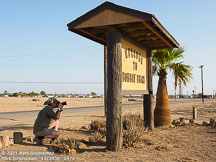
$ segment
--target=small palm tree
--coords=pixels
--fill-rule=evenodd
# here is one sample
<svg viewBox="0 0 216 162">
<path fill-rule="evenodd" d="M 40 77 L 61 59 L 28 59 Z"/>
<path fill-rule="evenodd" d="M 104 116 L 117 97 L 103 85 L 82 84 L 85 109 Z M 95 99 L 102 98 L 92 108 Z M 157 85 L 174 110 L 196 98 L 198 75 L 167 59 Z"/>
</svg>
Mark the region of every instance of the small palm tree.
<svg viewBox="0 0 216 162">
<path fill-rule="evenodd" d="M 154 120 L 155 126 L 167 125 L 171 125 L 171 116 L 168 98 L 167 85 L 166 86 L 167 69 L 168 69 L 172 70 L 175 78 L 175 88 L 174 86 L 175 91 L 176 93 L 176 91 L 178 80 L 182 81 L 184 85 L 192 78 L 192 68 L 188 65 L 183 64 L 183 62 L 176 63 L 176 60 L 177 61 L 184 58 L 183 54 L 184 50 L 183 48 L 169 48 L 165 49 L 153 50 L 153 56 L 152 60 L 153 64 L 153 74 L 157 74 L 159 77 L 157 92 L 156 97 L 156 105 L 154 113 Z"/>
<path fill-rule="evenodd" d="M 183 62 L 179 62 L 181 63 L 174 63 L 170 65 L 170 67 L 173 71 L 173 75 L 175 79 L 174 89 L 175 93 L 175 101 L 176 99 L 176 93 L 178 82 L 182 82 L 186 87 L 188 81 L 192 78 L 192 72 L 191 74 L 192 68 L 188 65 L 183 64 Z"/>
</svg>

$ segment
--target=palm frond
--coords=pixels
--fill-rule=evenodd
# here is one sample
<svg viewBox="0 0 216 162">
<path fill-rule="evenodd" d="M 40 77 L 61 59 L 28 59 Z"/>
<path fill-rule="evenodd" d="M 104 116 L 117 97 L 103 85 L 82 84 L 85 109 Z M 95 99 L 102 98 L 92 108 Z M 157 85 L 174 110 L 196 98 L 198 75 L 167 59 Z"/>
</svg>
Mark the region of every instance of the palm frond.
<svg viewBox="0 0 216 162">
<path fill-rule="evenodd" d="M 153 50 L 153 58 L 152 60 L 154 64 L 162 68 L 163 69 L 167 69 L 171 63 L 172 63 L 177 60 L 182 59 L 184 58 L 183 51 L 184 53 L 184 49 L 182 47 L 180 48 L 169 48 L 165 49 Z"/>
<path fill-rule="evenodd" d="M 174 88 L 176 92 L 177 85 L 179 80 L 181 80 L 184 85 L 186 86 L 187 84 L 190 80 L 190 79 L 194 78 L 192 76 L 192 67 L 188 65 L 183 64 L 183 62 L 179 62 L 181 63 L 173 63 L 169 65 L 169 68 L 173 70 L 173 75 L 175 79 L 175 84 Z"/>
<path fill-rule="evenodd" d="M 183 59 L 184 57 L 183 52 L 184 54 L 184 48 L 180 47 L 181 48 L 169 48 L 165 49 L 153 50 L 153 55 L 152 59 L 153 67 L 153 75 L 158 74 L 159 76 L 159 72 L 162 68 L 163 70 L 170 69 L 172 72 L 173 70 L 173 74 L 175 81 L 174 89 L 176 93 L 176 91 L 179 79 L 186 87 L 186 85 L 192 77 L 192 67 L 188 65 L 183 64 L 183 62 L 176 62 Z"/>
<path fill-rule="evenodd" d="M 152 74 L 155 75 L 158 73 L 158 67 L 155 65 L 153 65 L 152 68 Z"/>
</svg>

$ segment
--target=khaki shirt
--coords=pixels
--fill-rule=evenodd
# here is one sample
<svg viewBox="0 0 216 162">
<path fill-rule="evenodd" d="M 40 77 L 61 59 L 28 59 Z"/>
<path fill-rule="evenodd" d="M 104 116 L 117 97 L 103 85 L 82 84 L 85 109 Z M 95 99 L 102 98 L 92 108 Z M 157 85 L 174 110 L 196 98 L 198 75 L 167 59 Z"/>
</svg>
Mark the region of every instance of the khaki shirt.
<svg viewBox="0 0 216 162">
<path fill-rule="evenodd" d="M 47 106 L 45 107 L 39 112 L 36 120 L 35 121 L 33 128 L 33 133 L 43 131 L 44 128 L 48 128 L 50 124 L 52 119 L 56 120 L 56 118 L 57 114 L 54 112 L 53 108 L 49 107 L 51 106 Z"/>
</svg>

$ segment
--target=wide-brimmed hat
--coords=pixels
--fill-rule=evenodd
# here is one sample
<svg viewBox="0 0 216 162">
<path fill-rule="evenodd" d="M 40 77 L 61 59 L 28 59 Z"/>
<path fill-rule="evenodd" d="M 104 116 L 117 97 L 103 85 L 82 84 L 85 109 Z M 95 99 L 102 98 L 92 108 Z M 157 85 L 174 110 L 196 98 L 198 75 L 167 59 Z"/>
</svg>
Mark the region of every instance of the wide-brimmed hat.
<svg viewBox="0 0 216 162">
<path fill-rule="evenodd" d="M 48 105 L 54 103 L 58 103 L 59 101 L 54 97 L 49 98 L 46 102 L 45 100 L 44 105 Z"/>
</svg>

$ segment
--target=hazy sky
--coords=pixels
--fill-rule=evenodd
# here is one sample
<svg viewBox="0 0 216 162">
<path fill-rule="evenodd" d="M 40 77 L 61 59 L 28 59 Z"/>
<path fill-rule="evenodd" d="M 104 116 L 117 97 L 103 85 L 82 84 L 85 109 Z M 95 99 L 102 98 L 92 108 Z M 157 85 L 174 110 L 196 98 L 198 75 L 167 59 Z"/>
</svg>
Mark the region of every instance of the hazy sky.
<svg viewBox="0 0 216 162">
<path fill-rule="evenodd" d="M 40 92 L 42 89 L 48 93 L 87 93 L 93 91 L 103 95 L 103 83 L 104 79 L 103 64 L 103 46 L 71 32 L 69 32 L 66 25 L 68 23 L 104 2 L 101 0 L 37 0 L 0 0 L 0 94 L 6 90 L 9 92 L 16 92 L 20 91 L 25 92 Z M 216 56 L 214 48 L 216 47 L 216 31 L 216 17 L 216 0 L 111 0 L 113 3 L 134 9 L 154 14 L 163 25 L 179 43 L 179 44 L 185 48 L 185 64 L 192 65 L 194 78 L 183 90 L 184 94 L 191 94 L 196 86 L 196 93 L 201 93 L 201 72 L 199 66 L 204 64 L 204 94 L 212 94 L 216 88 L 216 76 L 215 72 Z M 167 83 L 169 94 L 174 94 L 174 80 L 170 73 Z M 85 82 L 85 84 L 63 84 L 58 82 Z M 57 82 L 60 84 L 36 83 L 19 83 L 22 82 Z M 155 93 L 157 86 L 157 75 L 153 79 Z M 89 82 L 95 84 L 87 84 Z"/>
</svg>

